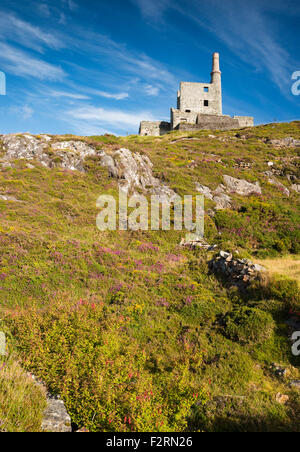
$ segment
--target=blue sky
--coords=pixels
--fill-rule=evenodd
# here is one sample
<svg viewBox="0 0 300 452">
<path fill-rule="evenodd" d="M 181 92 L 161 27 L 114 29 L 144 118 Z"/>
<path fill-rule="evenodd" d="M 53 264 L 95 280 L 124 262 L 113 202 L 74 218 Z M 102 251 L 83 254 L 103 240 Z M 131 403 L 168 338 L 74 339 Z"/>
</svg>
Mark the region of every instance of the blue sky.
<svg viewBox="0 0 300 452">
<path fill-rule="evenodd" d="M 0 96 L 0 133 L 26 132 L 71 133 L 85 135 L 112 133 L 118 134 L 137 133 L 140 119 L 169 120 L 169 108 L 176 105 L 176 93 L 180 81 L 210 81 L 211 53 L 220 51 L 223 86 L 223 109 L 225 114 L 253 115 L 258 123 L 299 119 L 300 96 L 293 96 L 291 92 L 291 76 L 294 71 L 300 71 L 300 4 L 297 0 L 78 0 L 26 1 L 0 0 L 0 70 L 7 75 L 7 96 Z"/>
</svg>

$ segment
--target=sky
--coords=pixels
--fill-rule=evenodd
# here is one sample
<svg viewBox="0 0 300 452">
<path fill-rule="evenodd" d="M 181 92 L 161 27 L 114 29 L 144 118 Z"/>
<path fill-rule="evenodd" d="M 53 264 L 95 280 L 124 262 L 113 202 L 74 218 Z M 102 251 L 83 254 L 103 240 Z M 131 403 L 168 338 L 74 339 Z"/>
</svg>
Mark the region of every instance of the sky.
<svg viewBox="0 0 300 452">
<path fill-rule="evenodd" d="M 299 119 L 300 96 L 292 95 L 292 74 L 300 69 L 300 4 L 298 0 L 78 0 L 25 1 L 0 0 L 0 70 L 6 76 L 6 95 L 0 95 L 0 133 L 16 133 L 20 132 L 89 135 L 112 133 L 118 135 L 137 134 L 140 120 L 169 120 L 171 107 L 176 107 L 177 93 L 180 81 L 210 82 L 212 52 L 219 52 L 223 86 L 223 114 L 255 116 L 255 124 Z"/>
</svg>

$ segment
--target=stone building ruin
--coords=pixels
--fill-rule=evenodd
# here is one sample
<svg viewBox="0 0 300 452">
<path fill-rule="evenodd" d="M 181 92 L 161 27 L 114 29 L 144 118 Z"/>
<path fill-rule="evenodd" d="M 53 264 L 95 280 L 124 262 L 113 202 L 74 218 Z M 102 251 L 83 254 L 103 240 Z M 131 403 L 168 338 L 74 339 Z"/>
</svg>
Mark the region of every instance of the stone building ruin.
<svg viewBox="0 0 300 452">
<path fill-rule="evenodd" d="M 174 130 L 191 131 L 204 129 L 223 130 L 235 129 L 254 126 L 254 118 L 246 116 L 233 116 L 223 115 L 222 108 L 222 90 L 220 66 L 218 53 L 213 53 L 213 62 L 210 83 L 203 83 L 181 82 L 180 89 L 177 94 L 177 109 L 171 108 L 171 117 L 170 122 L 162 121 L 141 121 L 139 133 L 143 136 L 159 136 Z"/>
</svg>

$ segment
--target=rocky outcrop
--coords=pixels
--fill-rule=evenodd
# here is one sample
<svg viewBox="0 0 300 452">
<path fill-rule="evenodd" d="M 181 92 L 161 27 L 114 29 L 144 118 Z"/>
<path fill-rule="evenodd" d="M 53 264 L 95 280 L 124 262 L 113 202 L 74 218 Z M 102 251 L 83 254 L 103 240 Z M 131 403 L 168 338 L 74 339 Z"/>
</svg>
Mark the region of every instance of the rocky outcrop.
<svg viewBox="0 0 300 452">
<path fill-rule="evenodd" d="M 271 185 L 275 185 L 285 196 L 289 197 L 290 195 L 290 191 L 288 188 L 275 178 L 272 171 L 266 171 L 264 174 L 268 177 L 268 181 Z"/>
<path fill-rule="evenodd" d="M 156 178 L 153 175 L 152 169 L 153 165 L 148 157 L 139 153 L 133 153 L 127 149 L 119 149 L 110 156 L 103 152 L 101 154 L 100 159 L 102 166 L 107 167 L 110 175 L 118 180 L 120 188 L 129 193 L 130 192 L 133 194 L 141 192 L 166 197 L 173 199 L 176 195 L 176 193 L 168 187 L 164 185 Z"/>
<path fill-rule="evenodd" d="M 59 167 L 72 170 L 84 171 L 84 160 L 89 156 L 96 155 L 96 150 L 81 141 L 52 141 L 51 137 L 44 135 L 37 137 L 27 134 L 18 135 L 16 134 L 2 135 L 1 140 L 4 153 L 1 163 L 1 167 L 8 167 L 12 165 L 11 161 L 19 159 L 34 160 L 49 168 L 55 167 Z"/>
<path fill-rule="evenodd" d="M 272 145 L 273 147 L 280 148 L 288 147 L 291 148 L 296 147 L 300 147 L 300 140 L 297 140 L 292 137 L 285 137 L 287 138 L 280 139 L 276 139 L 268 140 L 267 143 Z"/>
<path fill-rule="evenodd" d="M 293 184 L 291 187 L 292 190 L 300 194 L 300 184 Z"/>
<path fill-rule="evenodd" d="M 223 275 L 227 280 L 229 286 L 236 286 L 242 289 L 246 288 L 249 283 L 259 278 L 259 274 L 265 270 L 265 268 L 247 259 L 234 259 L 232 254 L 224 251 L 221 251 L 218 256 L 213 259 L 209 262 L 209 266 L 211 270 L 215 273 L 219 273 Z"/>
<path fill-rule="evenodd" d="M 127 192 L 153 194 L 162 197 L 168 197 L 171 201 L 176 195 L 176 193 L 153 176 L 152 169 L 153 165 L 148 157 L 139 153 L 133 153 L 127 149 L 120 149 L 116 151 L 111 155 L 101 150 L 96 150 L 83 141 L 78 140 L 60 141 L 47 135 L 34 136 L 29 134 L 10 134 L 8 135 L 2 135 L 0 138 L 4 154 L 0 161 L 2 168 L 13 166 L 13 161 L 18 159 L 35 160 L 44 166 L 49 168 L 58 167 L 73 171 L 76 170 L 84 172 L 84 163 L 86 158 L 93 156 L 97 156 L 100 160 L 100 164 L 108 169 L 110 176 L 117 179 L 120 187 Z M 1 195 L 3 200 L 10 201 L 17 201 L 5 195 Z M 26 163 L 28 168 L 33 169 L 33 165 Z"/>
<path fill-rule="evenodd" d="M 254 194 L 262 194 L 262 190 L 258 181 L 254 184 L 246 181 L 247 180 L 236 179 L 230 176 L 224 175 L 224 179 L 225 185 L 221 184 L 213 191 L 208 187 L 200 184 L 196 184 L 196 190 L 200 193 L 204 195 L 204 197 L 213 201 L 216 203 L 216 210 L 229 209 L 232 207 L 232 200 L 229 194 L 238 194 L 242 196 L 248 196 Z"/>
<path fill-rule="evenodd" d="M 262 191 L 259 182 L 253 183 L 251 183 L 245 180 L 237 179 L 227 175 L 224 175 L 224 181 L 226 185 L 228 193 L 235 193 L 242 196 L 247 196 L 255 194 L 257 194 L 261 195 Z"/>
</svg>

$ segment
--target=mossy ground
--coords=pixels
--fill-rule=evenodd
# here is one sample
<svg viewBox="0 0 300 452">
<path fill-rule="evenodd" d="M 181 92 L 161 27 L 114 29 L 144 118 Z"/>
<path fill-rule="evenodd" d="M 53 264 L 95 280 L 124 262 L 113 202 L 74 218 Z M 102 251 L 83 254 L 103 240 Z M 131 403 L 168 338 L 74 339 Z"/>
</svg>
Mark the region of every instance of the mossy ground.
<svg viewBox="0 0 300 452">
<path fill-rule="evenodd" d="M 288 381 L 276 377 L 269 369 L 275 360 L 289 369 L 289 378 L 299 379 L 299 358 L 292 356 L 288 328 L 285 323 L 291 305 L 298 307 L 298 295 L 293 287 L 279 286 L 272 289 L 253 289 L 247 296 L 224 288 L 223 283 L 208 271 L 207 261 L 211 255 L 204 252 L 184 250 L 178 246 L 182 232 L 100 232 L 96 227 L 96 200 L 101 193 L 118 194 L 117 184 L 95 158 L 86 161 L 86 173 L 44 168 L 36 163 L 34 169 L 27 169 L 24 161 L 15 161 L 15 168 L 1 169 L 0 178 L 2 192 L 12 195 L 22 202 L 0 202 L 0 289 L 1 329 L 9 328 L 11 334 L 10 349 L 17 350 L 24 366 L 42 379 L 52 391 L 61 393 L 74 423 L 94 431 L 299 431 L 299 395 L 289 388 Z M 216 138 L 208 138 L 209 132 L 171 134 L 156 138 L 135 136 L 120 138 L 110 136 L 81 138 L 109 152 L 121 147 L 147 154 L 154 165 L 155 175 L 181 195 L 196 194 L 195 182 L 216 188 L 225 174 L 261 183 L 263 195 L 249 198 L 234 196 L 234 209 L 218 212 L 214 219 L 206 218 L 206 237 L 209 242 L 248 257 L 279 257 L 284 253 L 299 253 L 299 195 L 292 191 L 289 199 L 275 186 L 269 184 L 262 172 L 268 169 L 267 162 L 272 160 L 278 169 L 299 177 L 299 163 L 297 149 L 276 149 L 261 138 L 300 137 L 299 122 L 288 124 L 263 126 L 241 131 L 248 139 L 236 138 L 234 132 L 213 132 Z M 274 320 L 269 336 L 258 343 L 227 336 L 226 316 L 242 306 L 262 311 Z M 288 403 L 281 406 L 274 398 L 278 392 L 290 395 Z M 239 169 L 241 160 L 250 163 L 250 169 Z M 284 184 L 289 186 L 288 179 L 277 177 Z M 214 207 L 209 200 L 206 207 Z"/>
</svg>

